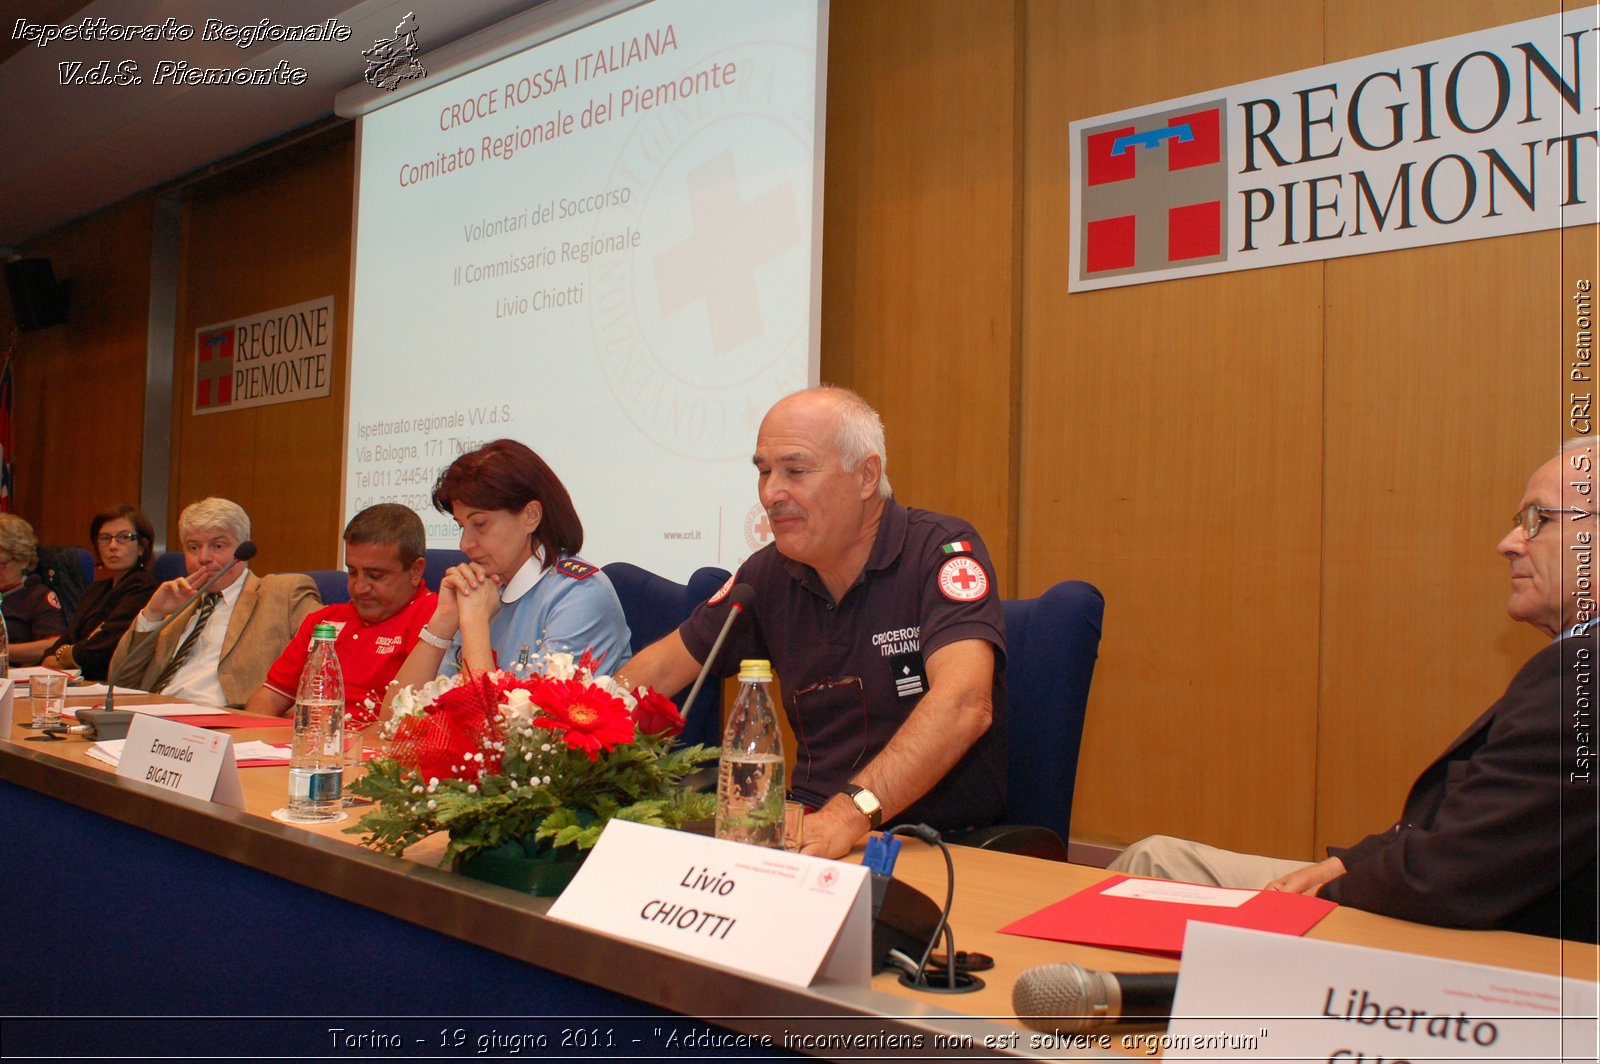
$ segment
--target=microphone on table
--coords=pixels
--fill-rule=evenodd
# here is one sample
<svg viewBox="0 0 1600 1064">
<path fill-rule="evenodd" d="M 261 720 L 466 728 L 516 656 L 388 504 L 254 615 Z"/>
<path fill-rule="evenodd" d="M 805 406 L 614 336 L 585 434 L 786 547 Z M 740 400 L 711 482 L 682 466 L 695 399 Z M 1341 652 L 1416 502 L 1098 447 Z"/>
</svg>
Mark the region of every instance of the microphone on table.
<svg viewBox="0 0 1600 1064">
<path fill-rule="evenodd" d="M 1130 1024 L 1156 1022 L 1169 1019 L 1178 981 L 1178 973 L 1114 973 L 1091 970 L 1072 963 L 1057 963 L 1024 970 L 1013 987 L 1013 1008 L 1019 1020 L 1036 1031 L 1069 1033 L 1117 1022 Z"/>
<path fill-rule="evenodd" d="M 233 560 L 213 574 L 196 592 L 193 602 L 203 597 L 209 589 L 238 563 L 247 562 L 256 555 L 258 549 L 254 541 L 246 540 L 239 543 L 234 550 Z M 184 611 L 181 607 L 169 615 L 151 631 L 157 636 L 178 616 Z"/>
<path fill-rule="evenodd" d="M 689 712 L 704 683 L 711 671 L 730 632 L 738 617 L 747 609 L 754 597 L 753 587 L 745 583 L 740 583 L 733 588 L 729 596 L 730 608 L 728 616 L 701 668 L 700 672 L 683 704 L 685 713 Z"/>
</svg>

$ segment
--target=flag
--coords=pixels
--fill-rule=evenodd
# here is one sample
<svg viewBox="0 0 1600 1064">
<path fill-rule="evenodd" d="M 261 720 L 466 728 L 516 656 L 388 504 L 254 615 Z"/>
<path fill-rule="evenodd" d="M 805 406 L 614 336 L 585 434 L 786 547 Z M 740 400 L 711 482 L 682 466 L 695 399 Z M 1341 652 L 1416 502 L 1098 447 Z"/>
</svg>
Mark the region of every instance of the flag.
<svg viewBox="0 0 1600 1064">
<path fill-rule="evenodd" d="M 944 554 L 973 553 L 973 547 L 970 541 L 962 540 L 943 545 L 942 550 Z"/>
</svg>

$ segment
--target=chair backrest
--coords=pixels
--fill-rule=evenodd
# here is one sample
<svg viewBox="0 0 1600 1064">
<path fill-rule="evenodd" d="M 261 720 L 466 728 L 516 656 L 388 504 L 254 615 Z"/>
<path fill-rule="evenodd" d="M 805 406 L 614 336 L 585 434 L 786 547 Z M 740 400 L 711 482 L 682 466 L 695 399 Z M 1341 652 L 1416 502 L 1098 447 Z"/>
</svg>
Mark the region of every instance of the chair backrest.
<svg viewBox="0 0 1600 1064">
<path fill-rule="evenodd" d="M 182 550 L 168 550 L 155 558 L 151 568 L 152 573 L 158 582 L 165 582 L 185 575 L 187 571 L 185 555 Z"/>
<path fill-rule="evenodd" d="M 313 570 L 305 573 L 314 580 L 323 603 L 328 605 L 350 602 L 347 573 L 343 570 Z"/>
<path fill-rule="evenodd" d="M 438 593 L 441 580 L 448 569 L 469 560 L 460 549 L 439 548 L 425 550 L 426 563 L 424 576 L 428 589 Z"/>
<path fill-rule="evenodd" d="M 676 629 L 700 603 L 710 597 L 729 577 L 727 571 L 711 567 L 701 568 L 692 575 L 686 586 L 629 563 L 615 562 L 602 567 L 618 596 L 631 631 L 631 648 L 635 653 Z M 696 705 L 685 710 L 686 724 L 681 737 L 684 742 L 715 745 L 721 741 L 721 684 L 708 682 L 696 700 Z M 676 699 L 687 694 L 686 690 L 671 693 Z"/>
<path fill-rule="evenodd" d="M 1064 840 L 1068 839 L 1077 765 L 1089 692 L 1101 637 L 1104 597 L 1093 585 L 1078 580 L 1056 584 L 1035 599 L 1003 601 L 1007 644 L 1005 674 L 1008 710 L 1008 822 L 1049 827 Z"/>
<path fill-rule="evenodd" d="M 85 548 L 76 546 L 54 547 L 40 545 L 37 549 L 37 574 L 48 589 L 56 594 L 63 615 L 69 626 L 73 621 L 79 601 L 87 587 L 93 582 L 95 566 L 92 554 Z"/>
</svg>

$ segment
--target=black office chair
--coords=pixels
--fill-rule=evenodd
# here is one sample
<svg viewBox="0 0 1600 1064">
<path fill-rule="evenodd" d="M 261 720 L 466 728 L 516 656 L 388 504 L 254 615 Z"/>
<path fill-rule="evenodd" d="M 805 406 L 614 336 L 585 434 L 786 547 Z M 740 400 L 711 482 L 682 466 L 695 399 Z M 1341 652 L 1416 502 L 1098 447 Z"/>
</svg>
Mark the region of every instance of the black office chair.
<svg viewBox="0 0 1600 1064">
<path fill-rule="evenodd" d="M 636 653 L 676 629 L 694 609 L 727 581 L 729 574 L 724 570 L 705 566 L 691 575 L 688 585 L 682 585 L 629 563 L 617 562 L 601 567 L 618 595 L 631 631 L 631 650 Z M 708 682 L 697 697 L 695 705 L 684 710 L 686 725 L 680 737 L 685 744 L 718 745 L 721 740 L 721 684 Z M 686 690 L 675 693 L 674 698 L 681 698 L 687 694 Z"/>
<path fill-rule="evenodd" d="M 954 839 L 959 843 L 1065 862 L 1077 765 L 1089 692 L 1101 637 L 1104 597 L 1094 586 L 1077 580 L 1056 584 L 1036 599 L 1003 601 L 1007 646 L 1005 672 L 1008 710 L 1008 787 L 1006 823 Z"/>
</svg>

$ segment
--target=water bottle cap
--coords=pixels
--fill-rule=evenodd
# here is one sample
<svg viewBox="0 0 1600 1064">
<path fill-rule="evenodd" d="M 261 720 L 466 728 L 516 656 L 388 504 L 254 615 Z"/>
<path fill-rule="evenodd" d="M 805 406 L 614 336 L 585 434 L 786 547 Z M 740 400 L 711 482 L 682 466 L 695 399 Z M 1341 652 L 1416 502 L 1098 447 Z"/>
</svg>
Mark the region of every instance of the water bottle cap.
<svg viewBox="0 0 1600 1064">
<path fill-rule="evenodd" d="M 765 659 L 743 659 L 741 663 L 739 678 L 742 681 L 769 681 L 773 678 L 770 661 Z"/>
<path fill-rule="evenodd" d="M 337 635 L 337 628 L 330 622 L 319 622 L 314 626 L 312 637 L 315 640 L 334 640 Z"/>
</svg>

